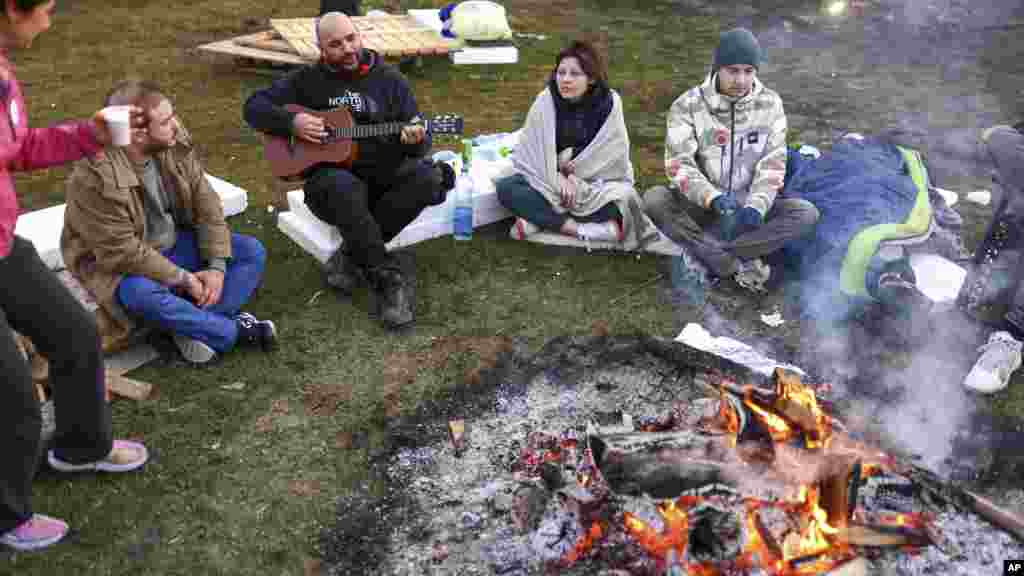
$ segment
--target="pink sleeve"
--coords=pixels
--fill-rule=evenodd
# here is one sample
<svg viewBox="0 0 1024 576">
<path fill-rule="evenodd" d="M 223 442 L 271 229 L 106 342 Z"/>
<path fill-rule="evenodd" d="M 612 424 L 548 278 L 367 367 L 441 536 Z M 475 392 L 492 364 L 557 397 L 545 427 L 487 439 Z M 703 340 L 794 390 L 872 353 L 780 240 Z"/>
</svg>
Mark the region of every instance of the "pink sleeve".
<svg viewBox="0 0 1024 576">
<path fill-rule="evenodd" d="M 22 171 L 46 168 L 74 161 L 86 156 L 91 156 L 103 148 L 96 139 L 95 128 L 90 120 L 64 123 L 44 128 L 28 128 L 18 154 L 13 160 L 11 168 L 16 171 Z"/>
</svg>

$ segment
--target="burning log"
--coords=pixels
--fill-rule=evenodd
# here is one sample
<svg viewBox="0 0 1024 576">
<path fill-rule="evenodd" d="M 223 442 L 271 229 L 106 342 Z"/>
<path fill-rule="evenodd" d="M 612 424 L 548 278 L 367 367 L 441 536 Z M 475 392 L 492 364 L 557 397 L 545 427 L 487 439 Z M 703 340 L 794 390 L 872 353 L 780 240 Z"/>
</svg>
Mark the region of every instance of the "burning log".
<svg viewBox="0 0 1024 576">
<path fill-rule="evenodd" d="M 674 499 L 687 492 L 709 485 L 735 485 L 738 472 L 725 470 L 729 465 L 738 466 L 738 462 L 729 448 L 728 439 L 723 436 L 711 436 L 693 432 L 643 433 L 617 434 L 600 437 L 595 434 L 589 434 L 589 443 L 595 463 L 611 489 L 616 493 L 634 495 L 645 494 L 656 499 Z"/>
<path fill-rule="evenodd" d="M 836 540 L 850 545 L 862 547 L 888 547 L 913 546 L 925 546 L 931 544 L 931 540 L 922 528 L 906 526 L 867 525 L 851 523 L 839 529 L 834 536 Z"/>
<path fill-rule="evenodd" d="M 1007 532 L 1020 542 L 1024 542 L 1024 519 L 1010 512 L 999 507 L 987 499 L 958 486 L 951 482 L 943 479 L 933 472 L 919 465 L 892 458 L 894 471 L 905 476 L 912 481 L 936 496 L 962 510 L 971 512 L 978 515 L 995 527 Z"/>
<path fill-rule="evenodd" d="M 744 521 L 741 515 L 735 511 L 720 507 L 712 503 L 706 502 L 690 508 L 687 512 L 689 531 L 687 542 L 687 554 L 691 562 L 700 563 L 718 563 L 732 560 L 739 555 L 745 542 Z"/>
</svg>

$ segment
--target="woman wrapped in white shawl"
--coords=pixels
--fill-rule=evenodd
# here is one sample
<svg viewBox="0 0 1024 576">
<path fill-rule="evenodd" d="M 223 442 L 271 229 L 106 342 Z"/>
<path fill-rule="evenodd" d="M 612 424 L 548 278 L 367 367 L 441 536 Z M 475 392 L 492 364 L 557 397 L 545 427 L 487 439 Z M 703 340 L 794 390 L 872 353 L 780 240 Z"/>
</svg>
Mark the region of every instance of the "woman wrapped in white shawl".
<svg viewBox="0 0 1024 576">
<path fill-rule="evenodd" d="M 604 65 L 599 54 L 590 43 L 577 41 L 561 52 L 547 86 L 537 97 L 530 109 L 513 158 L 516 173 L 496 182 L 497 193 L 501 203 L 518 217 L 510 232 L 513 238 L 522 239 L 541 230 L 557 232 L 586 241 L 619 243 L 624 250 L 637 249 L 658 238 L 657 230 L 643 212 L 640 198 L 634 187 L 634 174 L 629 154 L 629 143 L 619 95 L 608 87 Z"/>
</svg>

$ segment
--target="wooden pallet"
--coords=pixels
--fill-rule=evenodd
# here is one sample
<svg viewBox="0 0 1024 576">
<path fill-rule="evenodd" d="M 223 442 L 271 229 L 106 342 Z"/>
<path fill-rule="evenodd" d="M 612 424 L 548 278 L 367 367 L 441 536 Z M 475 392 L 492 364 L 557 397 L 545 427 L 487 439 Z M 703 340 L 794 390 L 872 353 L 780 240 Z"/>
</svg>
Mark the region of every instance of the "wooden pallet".
<svg viewBox="0 0 1024 576">
<path fill-rule="evenodd" d="M 423 24 L 410 15 L 352 17 L 352 21 L 362 37 L 364 46 L 386 56 L 442 55 L 460 49 L 462 45 L 461 41 L 443 37 L 435 30 Z M 295 19 L 271 19 L 271 25 L 294 49 L 300 55 L 313 60 L 319 58 L 319 49 L 315 42 L 314 19 L 307 18 Z"/>
<path fill-rule="evenodd" d="M 271 30 L 202 45 L 197 47 L 198 50 L 210 53 L 232 56 L 239 60 L 256 60 L 274 63 L 300 65 L 309 63 L 311 61 L 299 55 L 282 38 L 275 43 L 268 35 L 277 35 Z M 286 49 L 282 51 L 282 44 Z"/>
</svg>

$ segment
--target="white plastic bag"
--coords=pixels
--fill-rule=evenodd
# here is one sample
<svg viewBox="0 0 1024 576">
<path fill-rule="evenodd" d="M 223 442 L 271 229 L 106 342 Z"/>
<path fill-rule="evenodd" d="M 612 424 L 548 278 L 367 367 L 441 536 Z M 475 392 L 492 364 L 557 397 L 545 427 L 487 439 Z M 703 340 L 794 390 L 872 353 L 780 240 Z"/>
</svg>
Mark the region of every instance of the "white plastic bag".
<svg viewBox="0 0 1024 576">
<path fill-rule="evenodd" d="M 499 40 L 511 38 L 512 33 L 507 20 L 505 7 L 489 0 L 470 0 L 459 3 L 451 12 L 451 29 L 457 38 L 473 41 L 484 41 Z"/>
</svg>

